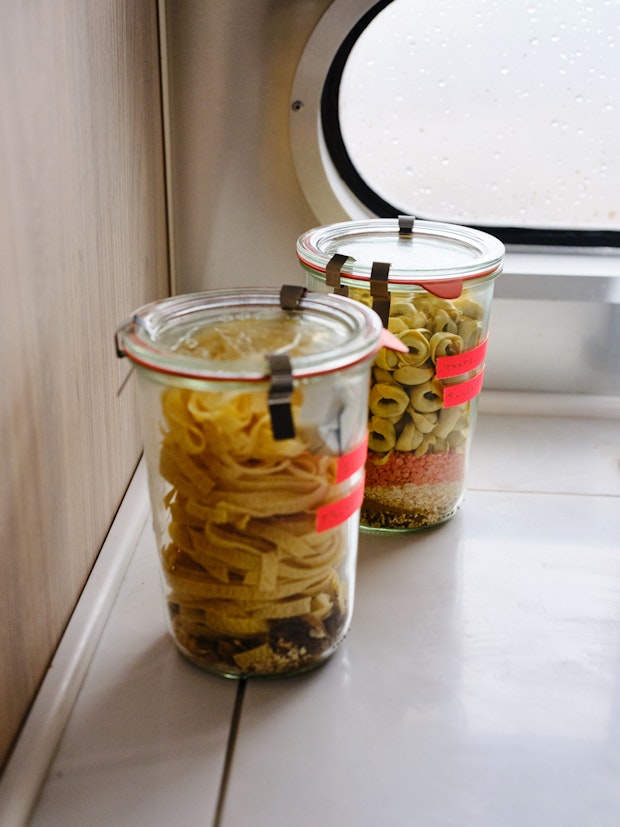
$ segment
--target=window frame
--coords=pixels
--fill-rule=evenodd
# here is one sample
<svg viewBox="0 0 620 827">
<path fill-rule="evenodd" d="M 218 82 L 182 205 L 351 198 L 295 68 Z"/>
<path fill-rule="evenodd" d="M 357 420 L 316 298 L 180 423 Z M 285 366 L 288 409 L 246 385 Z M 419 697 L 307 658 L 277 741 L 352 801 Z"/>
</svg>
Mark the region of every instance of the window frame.
<svg viewBox="0 0 620 827">
<path fill-rule="evenodd" d="M 313 32 L 299 65 L 293 88 L 291 122 L 291 140 L 294 159 L 302 189 L 320 219 L 326 223 L 349 218 L 375 217 L 384 218 L 395 217 L 407 211 L 386 201 L 368 185 L 352 162 L 343 139 L 339 121 L 339 99 L 341 79 L 347 60 L 359 37 L 376 16 L 391 4 L 394 0 L 378 0 L 353 3 L 349 0 L 334 0 Z M 544 252 L 570 252 L 600 259 L 593 270 L 609 276 L 617 272 L 617 252 L 620 247 L 620 231 L 522 227 L 485 224 L 467 224 L 493 234 L 505 244 L 508 251 L 528 254 Z M 418 219 L 443 220 L 438 216 L 418 215 Z M 316 130 L 311 148 L 313 122 Z M 541 267 L 537 260 L 535 268 Z"/>
</svg>

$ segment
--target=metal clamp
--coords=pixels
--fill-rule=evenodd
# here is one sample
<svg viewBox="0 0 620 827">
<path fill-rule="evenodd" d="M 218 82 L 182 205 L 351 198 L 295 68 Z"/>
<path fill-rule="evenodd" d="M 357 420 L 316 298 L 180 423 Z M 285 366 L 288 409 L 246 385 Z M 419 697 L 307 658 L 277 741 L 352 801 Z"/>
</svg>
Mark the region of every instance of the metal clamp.
<svg viewBox="0 0 620 827">
<path fill-rule="evenodd" d="M 338 295 L 347 296 L 349 291 L 347 286 L 341 284 L 342 268 L 345 263 L 350 257 L 336 252 L 332 257 L 326 266 L 326 284 L 333 288 L 333 292 Z"/>
<path fill-rule="evenodd" d="M 290 311 L 298 309 L 299 304 L 307 291 L 306 287 L 294 285 L 282 285 L 280 292 L 280 305 L 281 309 Z"/>
<path fill-rule="evenodd" d="M 408 236 L 413 236 L 413 228 L 415 220 L 415 217 L 410 215 L 398 215 L 399 233 L 399 237 Z"/>
<path fill-rule="evenodd" d="M 295 430 L 290 403 L 293 391 L 293 380 L 291 363 L 288 355 L 283 353 L 267 354 L 267 358 L 271 373 L 270 387 L 268 394 L 268 402 L 270 413 L 273 436 L 275 440 L 291 439 L 295 437 Z"/>
<path fill-rule="evenodd" d="M 387 328 L 389 319 L 391 298 L 388 287 L 388 283 L 390 263 L 382 262 L 373 262 L 371 270 L 370 283 L 370 290 L 372 298 L 372 308 L 377 312 L 381 319 L 383 327 Z"/>
<path fill-rule="evenodd" d="M 116 354 L 118 358 L 122 358 L 126 356 L 125 350 L 121 347 L 120 342 L 120 335 L 122 328 L 119 328 L 115 333 L 115 344 Z"/>
<path fill-rule="evenodd" d="M 120 333 L 131 326 L 138 327 L 150 335 L 151 331 L 141 316 L 137 313 L 135 313 L 130 320 L 126 322 L 117 329 L 115 333 L 115 344 L 117 357 L 122 358 L 126 356 L 125 350 L 120 343 Z"/>
</svg>

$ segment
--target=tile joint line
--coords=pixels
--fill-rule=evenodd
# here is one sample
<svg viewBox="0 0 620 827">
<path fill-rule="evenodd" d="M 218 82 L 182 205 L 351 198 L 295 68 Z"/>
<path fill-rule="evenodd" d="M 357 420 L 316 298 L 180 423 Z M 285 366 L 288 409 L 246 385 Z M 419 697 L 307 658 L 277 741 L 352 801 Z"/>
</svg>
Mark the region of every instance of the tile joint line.
<svg viewBox="0 0 620 827">
<path fill-rule="evenodd" d="M 222 819 L 227 788 L 231 770 L 237 736 L 241 715 L 247 681 L 246 677 L 239 680 L 228 739 L 224 763 L 213 824 L 213 827 L 220 827 Z"/>
</svg>

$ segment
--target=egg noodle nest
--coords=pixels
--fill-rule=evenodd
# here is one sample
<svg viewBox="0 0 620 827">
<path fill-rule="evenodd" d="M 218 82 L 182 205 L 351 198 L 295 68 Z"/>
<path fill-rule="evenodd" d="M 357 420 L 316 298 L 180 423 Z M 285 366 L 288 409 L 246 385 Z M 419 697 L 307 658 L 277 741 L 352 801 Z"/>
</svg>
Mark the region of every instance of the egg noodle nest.
<svg viewBox="0 0 620 827">
<path fill-rule="evenodd" d="M 273 440 L 266 393 L 211 392 L 169 387 L 161 395 L 164 425 L 159 464 L 160 475 L 171 485 L 164 500 L 169 540 L 161 551 L 171 625 L 179 646 L 197 665 L 230 676 L 271 674 L 308 669 L 327 657 L 343 637 L 348 614 L 348 584 L 341 571 L 346 557 L 346 526 L 342 524 L 318 534 L 315 515 L 320 507 L 343 497 L 343 484 L 335 484 L 337 457 L 312 449 L 310 436 L 299 432 L 294 439 Z M 300 407 L 300 393 L 293 396 L 293 409 Z"/>
</svg>

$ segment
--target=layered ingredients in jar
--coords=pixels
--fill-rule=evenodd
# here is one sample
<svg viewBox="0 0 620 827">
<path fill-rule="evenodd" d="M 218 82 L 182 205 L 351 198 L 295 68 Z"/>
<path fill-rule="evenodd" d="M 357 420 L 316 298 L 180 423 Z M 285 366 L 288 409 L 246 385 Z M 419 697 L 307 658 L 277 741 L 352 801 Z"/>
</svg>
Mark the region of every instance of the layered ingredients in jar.
<svg viewBox="0 0 620 827">
<path fill-rule="evenodd" d="M 464 377 L 442 381 L 437 374 L 442 359 L 471 351 L 480 344 L 483 312 L 482 306 L 465 295 L 450 301 L 421 292 L 392 295 L 388 328 L 409 348 L 406 354 L 383 348 L 378 354 L 373 365 L 369 401 L 369 447 L 366 468 L 365 494 L 361 514 L 361 524 L 367 528 L 397 530 L 415 530 L 439 524 L 451 516 L 461 503 L 465 481 L 466 450 L 471 421 L 471 402 L 467 400 L 460 404 L 444 404 L 446 386 Z M 371 305 L 372 300 L 367 291 L 351 289 L 350 296 Z"/>
<path fill-rule="evenodd" d="M 168 483 L 160 514 L 161 558 L 171 627 L 178 646 L 193 662 L 207 670 L 230 676 L 275 675 L 306 670 L 323 661 L 342 640 L 349 620 L 351 583 L 346 520 L 333 520 L 317 529 L 317 520 L 331 505 L 343 501 L 356 483 L 361 493 L 363 470 L 343 482 L 338 475 L 338 458 L 312 425 L 298 427 L 295 438 L 276 440 L 273 436 L 266 390 L 206 390 L 169 386 L 161 392 L 162 436 L 159 454 L 159 475 Z M 224 359 L 240 357 L 240 331 L 246 338 L 246 347 L 255 348 L 265 335 L 265 326 L 248 323 L 241 330 L 223 325 L 187 336 L 183 352 Z M 296 354 L 313 331 L 293 325 L 288 333 L 284 324 L 268 338 Z M 294 420 L 298 421 L 303 399 L 301 388 L 295 389 L 291 403 Z"/>
</svg>

